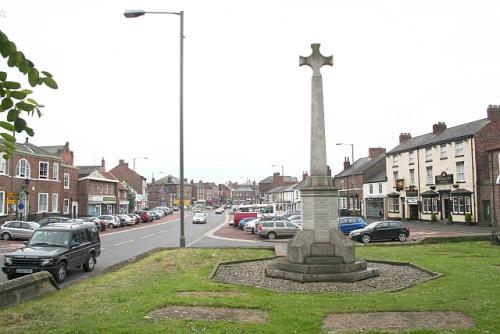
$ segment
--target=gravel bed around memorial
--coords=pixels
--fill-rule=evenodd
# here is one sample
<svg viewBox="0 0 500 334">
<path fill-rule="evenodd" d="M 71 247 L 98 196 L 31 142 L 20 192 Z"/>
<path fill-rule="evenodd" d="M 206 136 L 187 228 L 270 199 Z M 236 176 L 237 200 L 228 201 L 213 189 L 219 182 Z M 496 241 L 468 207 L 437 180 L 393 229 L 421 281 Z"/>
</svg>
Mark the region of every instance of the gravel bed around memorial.
<svg viewBox="0 0 500 334">
<path fill-rule="evenodd" d="M 379 276 L 356 282 L 351 283 L 341 282 L 327 282 L 303 283 L 280 279 L 265 277 L 265 268 L 274 259 L 265 259 L 263 260 L 235 263 L 220 264 L 214 274 L 213 279 L 219 282 L 257 287 L 279 292 L 314 292 L 318 293 L 327 292 L 362 292 L 395 291 L 400 290 L 411 286 L 417 283 L 436 277 L 438 275 L 417 268 L 409 265 L 397 265 L 386 263 L 368 262 L 368 267 L 372 267 L 379 268 L 380 274 Z"/>
</svg>

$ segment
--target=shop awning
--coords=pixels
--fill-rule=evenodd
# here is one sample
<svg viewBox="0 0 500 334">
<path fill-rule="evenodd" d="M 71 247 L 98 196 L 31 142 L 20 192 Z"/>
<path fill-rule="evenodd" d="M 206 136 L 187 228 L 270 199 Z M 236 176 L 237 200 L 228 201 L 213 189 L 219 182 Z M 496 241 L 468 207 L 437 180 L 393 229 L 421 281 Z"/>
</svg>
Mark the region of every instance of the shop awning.
<svg viewBox="0 0 500 334">
<path fill-rule="evenodd" d="M 458 188 L 454 190 L 449 194 L 454 195 L 468 195 L 472 194 L 472 192 L 466 189 L 460 188 Z"/>
<path fill-rule="evenodd" d="M 400 194 L 396 192 L 393 192 L 387 195 L 389 197 L 399 197 L 400 195 Z"/>
<path fill-rule="evenodd" d="M 421 196 L 425 196 L 430 197 L 435 196 L 439 196 L 439 193 L 436 192 L 432 190 L 428 190 L 426 191 L 422 193 L 421 192 Z"/>
</svg>

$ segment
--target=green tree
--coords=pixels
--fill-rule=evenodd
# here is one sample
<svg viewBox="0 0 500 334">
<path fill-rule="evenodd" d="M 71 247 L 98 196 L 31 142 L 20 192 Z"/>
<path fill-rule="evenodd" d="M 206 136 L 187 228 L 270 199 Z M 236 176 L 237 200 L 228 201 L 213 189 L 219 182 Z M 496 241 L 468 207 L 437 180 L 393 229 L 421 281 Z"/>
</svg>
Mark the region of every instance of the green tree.
<svg viewBox="0 0 500 334">
<path fill-rule="evenodd" d="M 135 207 L 136 199 L 135 192 L 127 183 L 128 196 L 129 208 L 129 212 L 133 212 L 135 211 Z"/>
<path fill-rule="evenodd" d="M 0 151 L 4 152 L 4 158 L 8 159 L 14 151 L 15 133 L 25 132 L 30 136 L 34 136 L 34 130 L 28 126 L 27 121 L 22 116 L 26 115 L 32 116 L 36 113 L 41 118 L 40 104 L 30 97 L 33 92 L 32 90 L 23 88 L 19 82 L 8 80 L 7 72 L 0 71 L 0 113 L 4 113 L 8 116 L 0 120 L 0 136 L 4 139 L 0 144 Z M 53 89 L 59 88 L 51 73 L 44 71 L 39 71 L 35 66 L 33 62 L 26 58 L 24 54 L 18 50 L 15 44 L 0 30 L 0 53 L 3 58 L 7 60 L 7 65 L 13 68 L 17 68 L 23 75 L 27 76 L 29 85 L 33 87 L 40 85 L 45 85 Z"/>
</svg>

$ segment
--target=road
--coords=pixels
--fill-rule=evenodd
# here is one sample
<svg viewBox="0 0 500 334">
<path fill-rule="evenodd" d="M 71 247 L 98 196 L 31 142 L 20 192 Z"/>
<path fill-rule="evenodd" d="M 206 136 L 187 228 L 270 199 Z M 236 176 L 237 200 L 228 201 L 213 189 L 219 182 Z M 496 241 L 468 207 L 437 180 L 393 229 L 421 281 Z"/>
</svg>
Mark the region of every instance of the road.
<svg viewBox="0 0 500 334">
<path fill-rule="evenodd" d="M 141 224 L 133 226 L 114 229 L 100 234 L 101 242 L 101 255 L 98 257 L 95 271 L 99 272 L 110 266 L 129 259 L 158 247 L 178 247 L 180 238 L 180 222 L 178 212 L 176 214 L 164 217 L 160 220 L 150 223 Z M 217 227 L 224 222 L 226 215 L 217 215 L 212 212 L 208 213 L 207 224 L 192 224 L 192 212 L 185 211 L 185 232 L 186 246 L 193 246 L 196 242 L 201 241 L 206 234 Z M 0 265 L 3 265 L 3 257 L 1 255 L 18 248 L 23 247 L 23 241 L 2 241 L 0 243 Z M 85 279 L 89 274 L 81 270 L 75 270 L 70 273 L 63 286 L 78 280 Z M 0 282 L 7 280 L 6 275 L 0 271 Z"/>
</svg>

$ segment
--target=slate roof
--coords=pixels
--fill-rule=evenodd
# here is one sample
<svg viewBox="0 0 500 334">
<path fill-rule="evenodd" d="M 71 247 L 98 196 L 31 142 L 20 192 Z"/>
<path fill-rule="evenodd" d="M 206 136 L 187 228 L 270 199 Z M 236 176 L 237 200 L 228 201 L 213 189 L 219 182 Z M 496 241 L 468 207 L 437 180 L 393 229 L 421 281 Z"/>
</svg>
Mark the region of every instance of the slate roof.
<svg viewBox="0 0 500 334">
<path fill-rule="evenodd" d="M 487 118 L 448 128 L 436 135 L 429 133 L 416 137 L 412 138 L 407 141 L 400 144 L 387 153 L 387 155 L 403 152 L 415 149 L 423 148 L 444 143 L 450 142 L 450 141 L 463 139 L 471 137 L 490 122 Z"/>
<path fill-rule="evenodd" d="M 293 191 L 293 187 L 291 186 L 280 186 L 273 188 L 266 192 L 267 193 L 269 194 L 274 193 L 289 192 Z"/>
<path fill-rule="evenodd" d="M 367 157 L 366 157 L 358 159 L 353 165 L 336 175 L 335 174 L 335 178 L 349 176 L 353 175 L 353 167 L 354 169 L 354 173 L 355 175 L 362 174 L 365 169 L 371 165 L 371 160 L 373 160 L 374 159 Z"/>
<path fill-rule="evenodd" d="M 40 148 L 52 155 L 54 155 L 59 156 L 59 152 L 63 151 L 65 147 L 64 145 L 61 145 L 57 146 L 40 146 Z"/>
<path fill-rule="evenodd" d="M 297 182 L 297 178 L 296 177 L 288 176 L 283 176 L 283 182 L 288 183 L 295 183 Z M 272 183 L 274 178 L 274 176 L 270 176 L 266 178 L 265 179 L 260 181 L 259 183 Z"/>
<path fill-rule="evenodd" d="M 368 183 L 383 182 L 387 181 L 386 169 L 382 170 L 378 173 L 367 179 L 363 180 L 363 183 Z"/>
<path fill-rule="evenodd" d="M 114 182 L 119 182 L 119 181 L 114 175 L 109 172 L 104 171 L 100 170 L 101 166 L 77 166 L 77 167 L 79 171 L 79 179 L 88 177 L 91 178 L 107 180 Z"/>
<path fill-rule="evenodd" d="M 180 179 L 171 175 L 168 175 L 164 177 L 156 180 L 155 181 L 153 184 L 180 184 Z M 171 178 L 171 182 L 167 182 L 169 181 L 169 178 Z"/>
<path fill-rule="evenodd" d="M 25 142 L 21 143 L 17 142 L 13 145 L 15 146 L 15 151 L 19 153 L 23 153 L 28 155 L 32 155 L 46 157 L 60 160 L 60 157 L 49 152 L 45 150 L 41 147 L 39 147 L 31 143 L 27 143 Z M 2 139 L 0 139 L 0 143 L 2 143 L 5 141 Z"/>
</svg>

